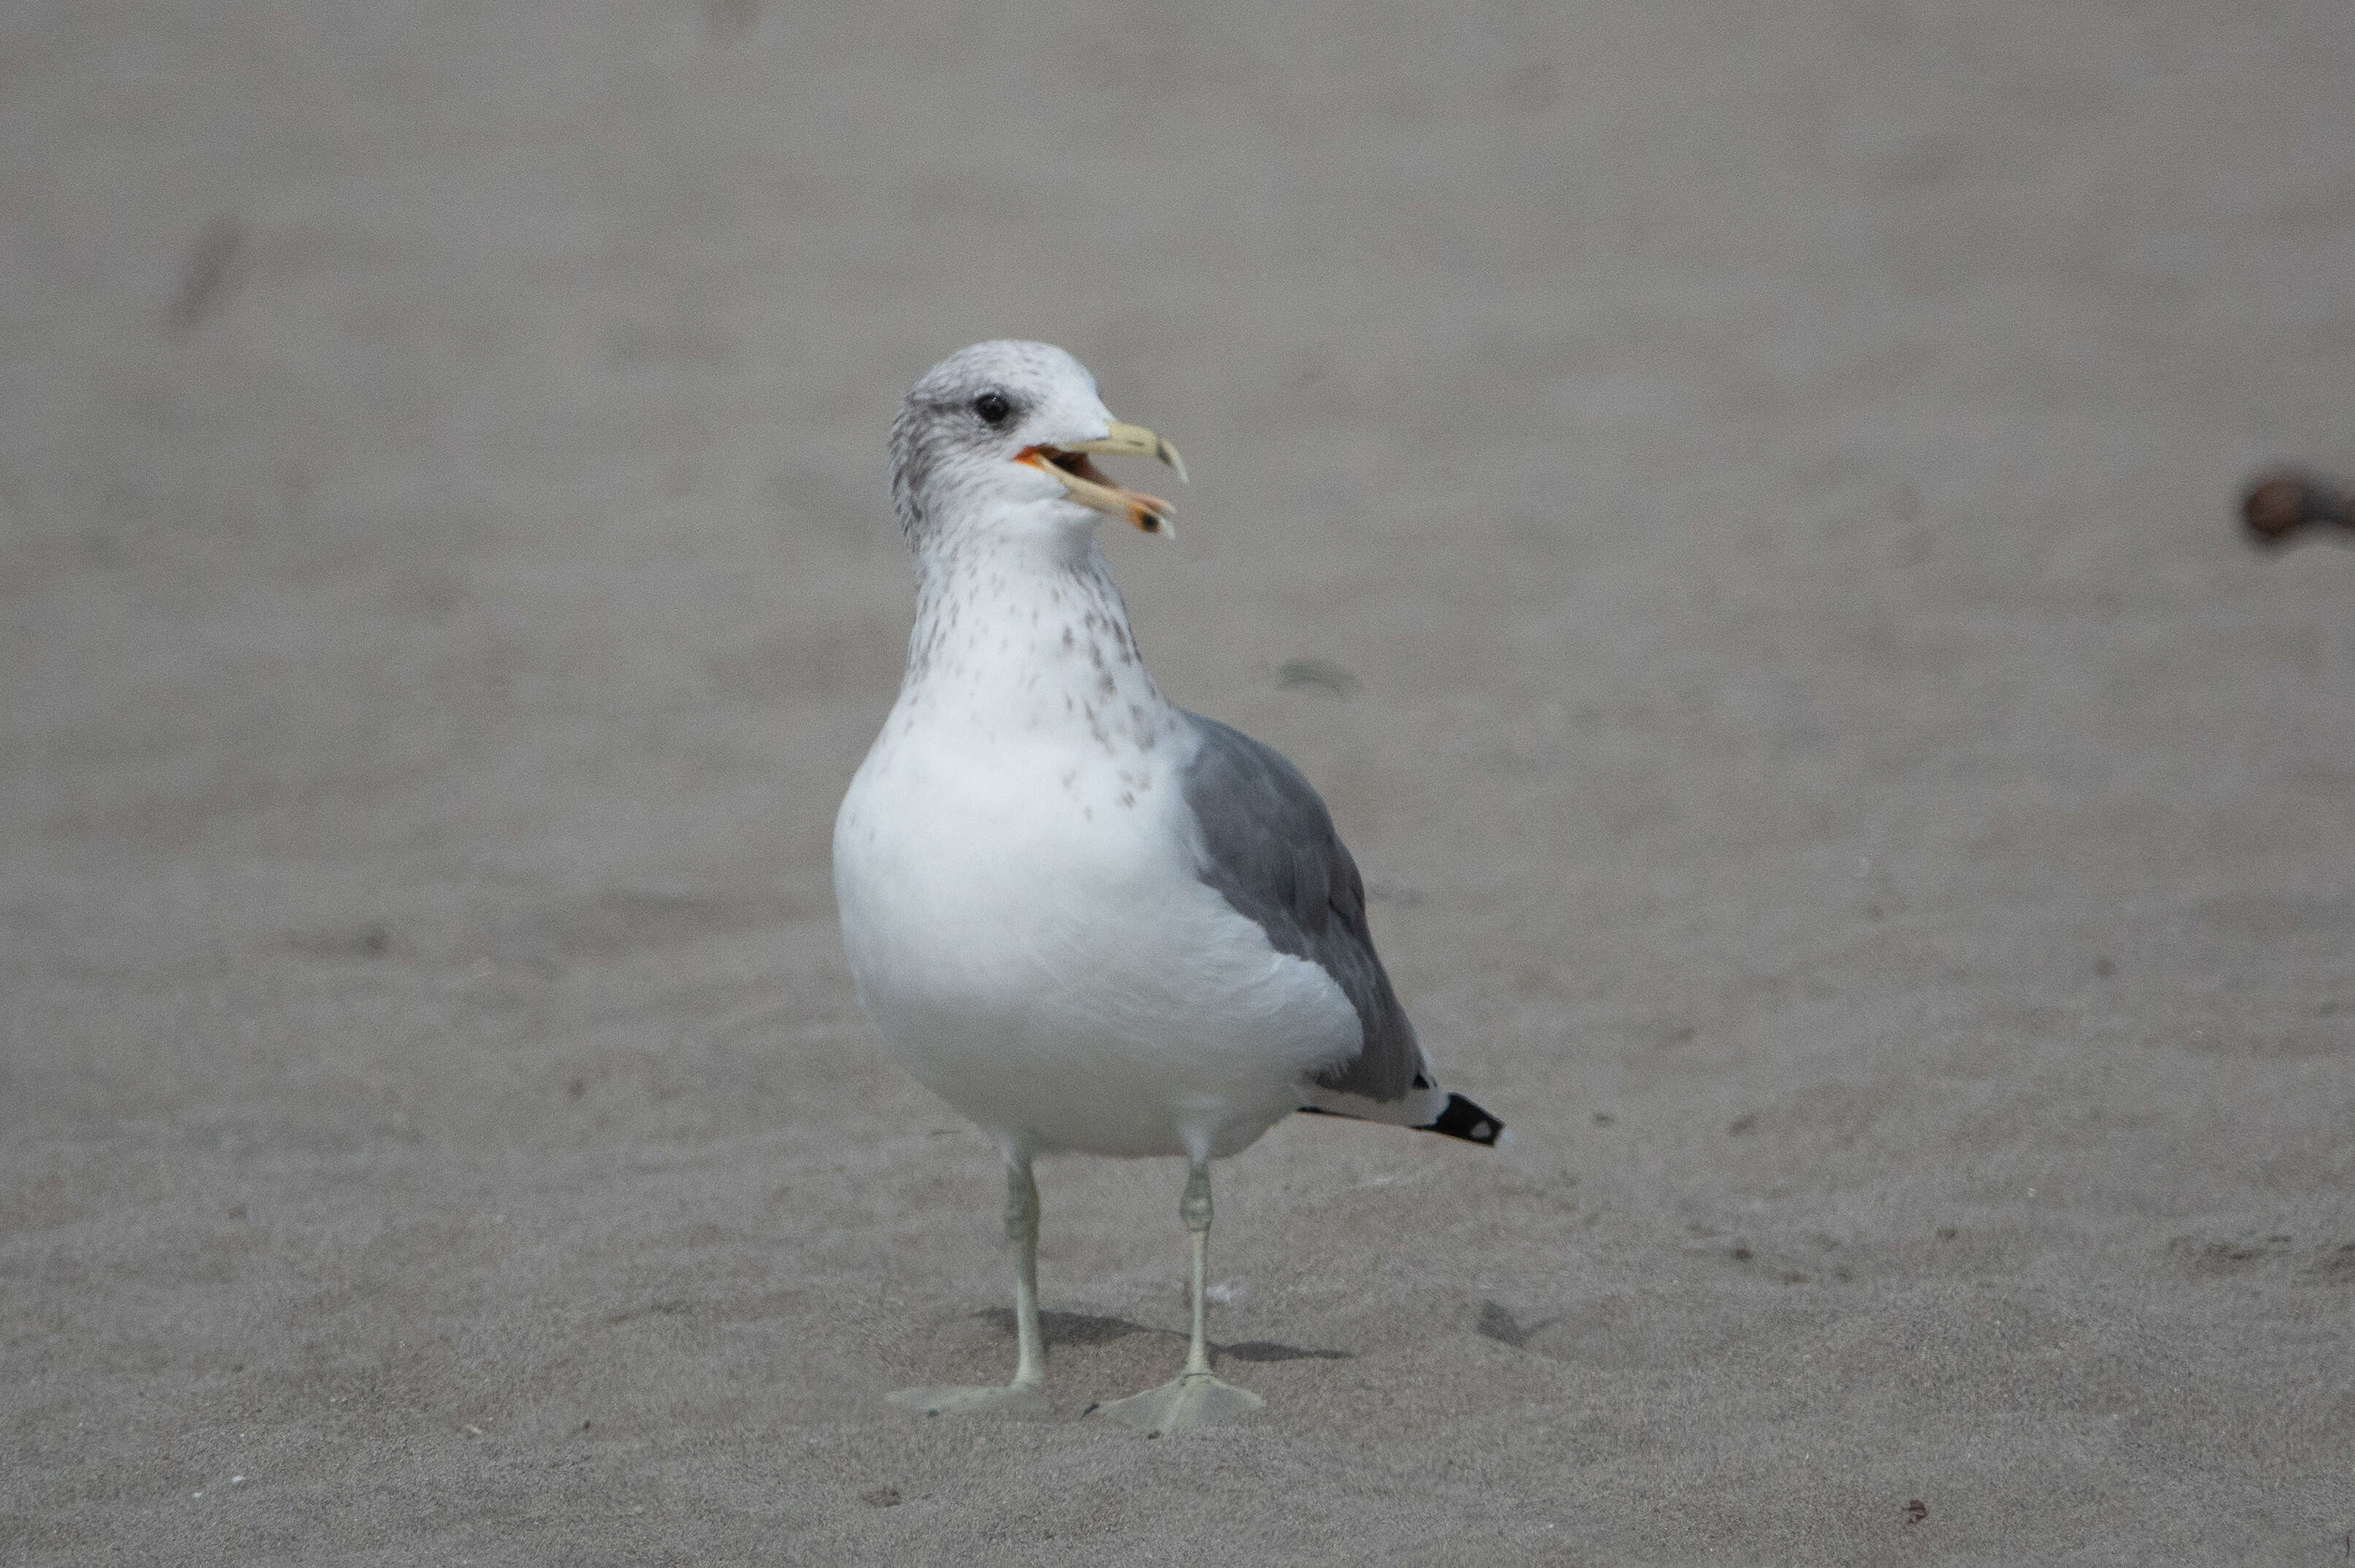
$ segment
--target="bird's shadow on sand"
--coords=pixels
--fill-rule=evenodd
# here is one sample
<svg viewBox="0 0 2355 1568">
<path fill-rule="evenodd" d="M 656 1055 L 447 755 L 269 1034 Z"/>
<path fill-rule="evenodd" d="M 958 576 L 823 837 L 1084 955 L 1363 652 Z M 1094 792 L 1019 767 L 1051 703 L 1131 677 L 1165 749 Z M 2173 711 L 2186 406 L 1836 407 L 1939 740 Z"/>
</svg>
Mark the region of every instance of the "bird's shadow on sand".
<svg viewBox="0 0 2355 1568">
<path fill-rule="evenodd" d="M 1154 1328 L 1117 1317 L 1044 1308 L 1039 1314 L 1041 1335 L 1047 1345 L 1099 1346 L 1138 1332 L 1182 1340 L 1188 1336 L 1175 1330 Z M 1276 1362 L 1306 1359 L 1326 1360 L 1354 1360 L 1352 1351 L 1298 1348 L 1270 1341 L 1247 1341 L 1224 1345 L 1212 1342 L 1210 1348 L 1217 1355 L 1242 1362 Z M 1016 1335 L 1014 1309 L 1001 1307 L 981 1310 L 974 1315 L 989 1322 L 1008 1339 Z"/>
</svg>

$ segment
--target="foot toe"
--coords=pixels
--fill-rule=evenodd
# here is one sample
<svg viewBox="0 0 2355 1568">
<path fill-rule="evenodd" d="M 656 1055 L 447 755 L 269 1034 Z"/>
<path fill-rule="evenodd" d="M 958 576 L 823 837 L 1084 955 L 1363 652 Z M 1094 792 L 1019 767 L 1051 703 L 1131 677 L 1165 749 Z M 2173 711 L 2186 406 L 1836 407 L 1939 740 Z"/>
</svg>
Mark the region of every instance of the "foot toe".
<svg viewBox="0 0 2355 1568">
<path fill-rule="evenodd" d="M 1207 1373 L 1198 1373 L 1136 1395 L 1104 1404 L 1098 1412 L 1150 1435 L 1173 1433 L 1229 1422 L 1264 1406 L 1263 1398 L 1250 1391 L 1228 1384 Z"/>
</svg>

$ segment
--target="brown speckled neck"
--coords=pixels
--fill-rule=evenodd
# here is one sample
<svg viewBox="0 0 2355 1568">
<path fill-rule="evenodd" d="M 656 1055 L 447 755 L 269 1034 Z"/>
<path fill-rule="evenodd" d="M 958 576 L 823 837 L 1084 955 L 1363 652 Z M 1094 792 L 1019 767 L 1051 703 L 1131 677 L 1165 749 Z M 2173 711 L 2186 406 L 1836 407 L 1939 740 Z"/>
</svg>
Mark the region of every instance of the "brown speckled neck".
<svg viewBox="0 0 2355 1568">
<path fill-rule="evenodd" d="M 900 707 L 907 722 L 966 722 L 996 736 L 1064 729 L 1111 753 L 1152 751 L 1178 730 L 1183 718 L 1159 691 L 1145 666 L 1130 626 L 1124 601 L 1092 539 L 1067 551 L 945 539 L 919 552 L 918 604 Z"/>
</svg>

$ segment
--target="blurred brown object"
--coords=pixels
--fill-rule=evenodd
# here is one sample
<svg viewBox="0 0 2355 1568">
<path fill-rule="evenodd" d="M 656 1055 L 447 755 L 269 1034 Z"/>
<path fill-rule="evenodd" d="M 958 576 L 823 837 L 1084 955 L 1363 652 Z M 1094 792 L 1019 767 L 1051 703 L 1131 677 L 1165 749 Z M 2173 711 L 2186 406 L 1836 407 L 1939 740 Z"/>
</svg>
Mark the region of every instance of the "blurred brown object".
<svg viewBox="0 0 2355 1568">
<path fill-rule="evenodd" d="M 185 260 L 180 289 L 167 309 L 167 324 L 174 336 L 185 336 L 228 302 L 242 283 L 247 265 L 246 229 L 234 215 L 221 214 L 208 221 L 192 242 Z"/>
<path fill-rule="evenodd" d="M 2341 528 L 2355 528 L 2355 515 L 2346 493 L 2317 476 L 2304 472 L 2286 469 L 2261 475 L 2245 492 L 2243 504 L 2243 521 L 2255 540 L 2270 546 L 2286 544 L 2301 528 L 2310 524 L 2333 525 Z"/>
</svg>

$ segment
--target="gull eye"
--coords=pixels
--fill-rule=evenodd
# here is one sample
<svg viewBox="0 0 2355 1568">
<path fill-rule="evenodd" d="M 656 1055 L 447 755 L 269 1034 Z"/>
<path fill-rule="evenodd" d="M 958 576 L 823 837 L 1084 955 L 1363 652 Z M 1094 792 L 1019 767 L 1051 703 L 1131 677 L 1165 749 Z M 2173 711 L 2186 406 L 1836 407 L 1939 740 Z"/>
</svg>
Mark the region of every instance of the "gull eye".
<svg viewBox="0 0 2355 1568">
<path fill-rule="evenodd" d="M 1011 402 L 1001 393 L 992 389 L 975 398 L 972 405 L 974 412 L 987 423 L 994 426 L 1002 425 L 1013 413 Z"/>
</svg>

